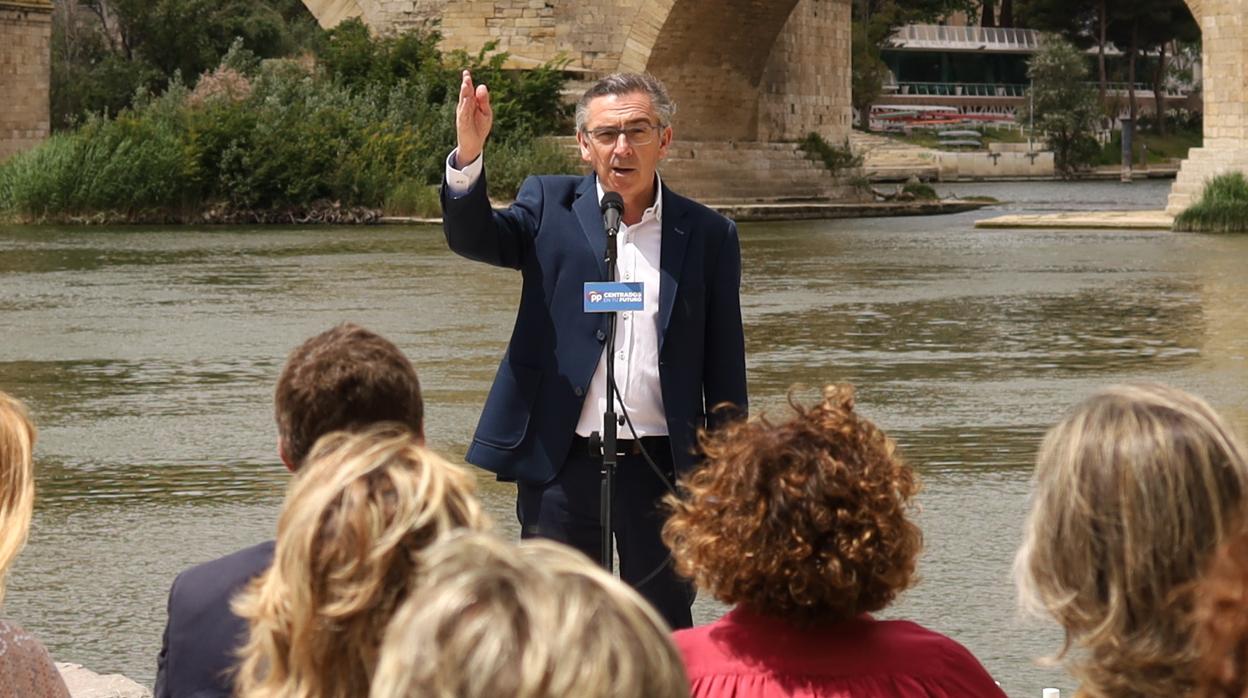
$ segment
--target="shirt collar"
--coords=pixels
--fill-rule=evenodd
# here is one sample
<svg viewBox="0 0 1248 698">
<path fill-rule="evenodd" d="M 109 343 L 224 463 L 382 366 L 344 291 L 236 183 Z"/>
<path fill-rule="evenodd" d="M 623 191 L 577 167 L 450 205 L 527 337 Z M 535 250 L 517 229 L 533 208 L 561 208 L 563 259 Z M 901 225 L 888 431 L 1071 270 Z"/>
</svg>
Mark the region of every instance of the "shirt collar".
<svg viewBox="0 0 1248 698">
<path fill-rule="evenodd" d="M 657 170 L 655 174 L 656 182 L 656 189 L 655 200 L 652 206 L 643 212 L 642 220 L 643 222 L 652 216 L 656 222 L 661 223 L 662 219 L 663 189 L 661 178 Z M 605 192 L 601 184 L 595 174 L 595 182 L 598 201 L 600 205 Z"/>
</svg>

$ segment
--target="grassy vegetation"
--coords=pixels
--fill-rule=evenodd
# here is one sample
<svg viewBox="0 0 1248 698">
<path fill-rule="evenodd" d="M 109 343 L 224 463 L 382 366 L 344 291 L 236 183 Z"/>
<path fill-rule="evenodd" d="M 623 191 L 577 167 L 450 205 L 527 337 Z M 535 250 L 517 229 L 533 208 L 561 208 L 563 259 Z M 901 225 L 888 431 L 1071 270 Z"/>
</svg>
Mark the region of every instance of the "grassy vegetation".
<svg viewBox="0 0 1248 698">
<path fill-rule="evenodd" d="M 853 153 L 847 140 L 842 146 L 835 146 L 826 142 L 818 133 L 811 132 L 800 142 L 799 146 L 811 160 L 822 162 L 833 175 L 837 175 L 846 170 L 854 170 L 862 166 L 862 157 Z"/>
<path fill-rule="evenodd" d="M 915 183 L 911 182 L 904 185 L 903 192 L 908 193 L 918 200 L 937 200 L 938 196 L 934 188 L 927 184 L 923 183 Z"/>
<path fill-rule="evenodd" d="M 1146 149 L 1149 164 L 1161 164 L 1176 159 L 1186 159 L 1189 149 L 1202 146 L 1204 133 L 1198 128 L 1172 132 L 1163 137 L 1151 132 L 1136 132 L 1133 139 L 1133 162 L 1140 163 Z M 1109 142 L 1102 146 L 1095 160 L 1096 165 L 1121 165 L 1122 159 L 1121 132 L 1115 131 Z"/>
<path fill-rule="evenodd" d="M 1175 218 L 1173 229 L 1181 232 L 1236 233 L 1248 232 L 1248 182 L 1242 173 L 1236 172 L 1217 176 L 1208 181 L 1199 200 Z"/>
<path fill-rule="evenodd" d="M 559 94 L 564 81 L 557 64 L 521 73 L 502 70 L 504 55 L 440 54 L 435 33 L 373 38 L 357 20 L 333 30 L 324 60 L 259 60 L 237 47 L 192 90 L 175 81 L 161 96 L 143 96 L 114 117 L 93 116 L 75 130 L 56 135 L 39 147 L 0 163 L 0 219 L 27 222 L 59 221 L 146 222 L 317 220 L 359 221 L 360 210 L 403 212 L 424 216 L 437 208 L 427 189 L 441 181 L 446 156 L 455 141 L 454 111 L 459 70 L 468 65 L 489 86 L 496 117 L 489 158 L 491 193 L 498 198 L 513 197 L 525 172 L 578 172 L 574 159 L 538 136 L 567 128 L 568 113 Z"/>
</svg>

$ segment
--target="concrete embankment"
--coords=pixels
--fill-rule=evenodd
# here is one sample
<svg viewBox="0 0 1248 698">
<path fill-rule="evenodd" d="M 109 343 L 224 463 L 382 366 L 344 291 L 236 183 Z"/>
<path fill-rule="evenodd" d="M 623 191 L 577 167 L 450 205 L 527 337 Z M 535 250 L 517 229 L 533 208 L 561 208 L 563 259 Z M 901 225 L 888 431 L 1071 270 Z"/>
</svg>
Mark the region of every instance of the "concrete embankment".
<svg viewBox="0 0 1248 698">
<path fill-rule="evenodd" d="M 145 687 L 120 674 L 101 675 L 91 671 L 78 664 L 57 662 L 57 666 L 72 698 L 151 698 L 151 692 Z"/>
<path fill-rule="evenodd" d="M 980 220 L 975 223 L 976 228 L 1028 228 L 1051 229 L 1117 229 L 1140 230 L 1171 230 L 1174 218 L 1161 210 L 1138 210 L 1136 211 L 1091 211 L 1050 214 L 1036 214 L 1008 215 Z"/>
</svg>

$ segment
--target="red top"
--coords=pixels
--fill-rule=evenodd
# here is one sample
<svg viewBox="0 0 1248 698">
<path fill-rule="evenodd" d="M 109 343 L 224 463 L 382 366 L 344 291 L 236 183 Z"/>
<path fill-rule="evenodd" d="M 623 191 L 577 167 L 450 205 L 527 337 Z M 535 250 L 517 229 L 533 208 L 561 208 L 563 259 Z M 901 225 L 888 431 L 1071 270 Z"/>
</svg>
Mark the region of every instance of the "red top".
<svg viewBox="0 0 1248 698">
<path fill-rule="evenodd" d="M 961 644 L 909 621 L 878 621 L 866 615 L 830 626 L 803 629 L 738 608 L 712 624 L 676 632 L 673 639 L 683 655 L 694 698 L 976 698 L 981 697 L 1006 698 L 978 660 Z"/>
</svg>

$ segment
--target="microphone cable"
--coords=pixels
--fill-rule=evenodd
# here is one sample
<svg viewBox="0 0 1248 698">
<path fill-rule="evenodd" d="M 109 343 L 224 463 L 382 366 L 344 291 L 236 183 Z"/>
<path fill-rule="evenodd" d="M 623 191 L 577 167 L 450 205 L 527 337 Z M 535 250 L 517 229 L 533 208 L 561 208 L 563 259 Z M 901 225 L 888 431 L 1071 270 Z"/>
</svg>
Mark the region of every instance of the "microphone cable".
<svg viewBox="0 0 1248 698">
<path fill-rule="evenodd" d="M 649 467 L 673 496 L 680 496 L 674 483 L 670 480 L 650 455 L 641 439 L 637 434 L 616 382 L 613 380 L 612 384 L 619 407 L 629 431 L 638 447 L 643 458 Z M 633 586 L 639 589 L 657 577 L 672 561 L 672 555 L 670 549 L 665 559 Z M 673 463 L 673 478 L 675 475 L 675 469 Z"/>
</svg>

